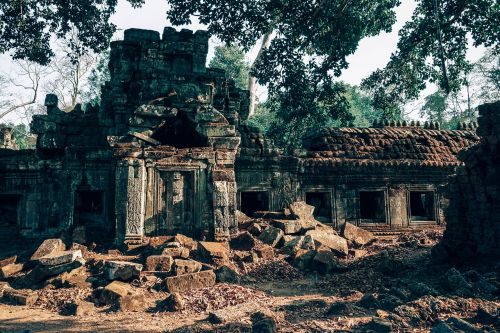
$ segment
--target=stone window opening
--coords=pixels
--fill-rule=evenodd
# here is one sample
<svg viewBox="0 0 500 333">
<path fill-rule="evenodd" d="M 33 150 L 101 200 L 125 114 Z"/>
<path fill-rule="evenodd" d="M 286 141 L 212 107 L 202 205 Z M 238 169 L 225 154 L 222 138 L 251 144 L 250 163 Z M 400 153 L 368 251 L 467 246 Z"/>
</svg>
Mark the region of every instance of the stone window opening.
<svg viewBox="0 0 500 333">
<path fill-rule="evenodd" d="M 240 210 L 248 216 L 253 216 L 254 213 L 258 211 L 269 211 L 269 193 L 266 191 L 245 191 L 240 193 Z"/>
<path fill-rule="evenodd" d="M 11 228 L 18 228 L 18 209 L 21 198 L 21 195 L 11 194 L 0 194 L 0 227 Z"/>
<path fill-rule="evenodd" d="M 359 191 L 359 200 L 360 216 L 361 222 L 376 223 L 386 223 L 385 202 L 385 196 L 383 191 Z"/>
<path fill-rule="evenodd" d="M 321 222 L 326 223 L 332 223 L 331 210 L 332 209 L 330 192 L 324 192 L 317 191 L 313 192 L 306 192 L 305 199 L 306 203 L 315 207 L 314 214 L 315 219 Z"/>
<path fill-rule="evenodd" d="M 86 190 L 84 191 L 77 191 L 75 197 L 75 225 L 85 225 L 89 223 L 96 222 L 100 222 L 101 218 L 104 213 L 104 191 L 94 191 Z"/>
<path fill-rule="evenodd" d="M 409 200 L 410 208 L 410 213 L 411 221 L 435 221 L 435 211 L 434 196 L 434 192 L 430 191 L 411 191 Z"/>
</svg>

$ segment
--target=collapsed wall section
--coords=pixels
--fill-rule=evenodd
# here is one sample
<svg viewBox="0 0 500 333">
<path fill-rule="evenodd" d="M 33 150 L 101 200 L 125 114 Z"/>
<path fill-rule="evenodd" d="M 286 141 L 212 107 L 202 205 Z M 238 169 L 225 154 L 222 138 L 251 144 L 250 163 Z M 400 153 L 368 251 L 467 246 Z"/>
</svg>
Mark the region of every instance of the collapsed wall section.
<svg viewBox="0 0 500 333">
<path fill-rule="evenodd" d="M 477 133 L 481 138 L 480 143 L 461 153 L 459 157 L 465 164 L 458 169 L 457 176 L 452 179 L 449 186 L 449 193 L 450 205 L 446 212 L 447 226 L 442 242 L 434 248 L 433 253 L 435 260 L 459 260 L 475 258 L 479 255 L 497 257 L 500 253 L 500 203 L 499 199 L 500 191 L 500 102 L 479 106 L 479 116 Z"/>
</svg>

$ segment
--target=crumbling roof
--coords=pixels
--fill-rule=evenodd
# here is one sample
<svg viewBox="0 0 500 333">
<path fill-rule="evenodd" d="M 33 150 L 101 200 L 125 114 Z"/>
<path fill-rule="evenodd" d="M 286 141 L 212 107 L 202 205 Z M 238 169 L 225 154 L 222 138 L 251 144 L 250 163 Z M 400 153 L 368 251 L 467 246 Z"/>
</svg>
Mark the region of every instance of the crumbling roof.
<svg viewBox="0 0 500 333">
<path fill-rule="evenodd" d="M 308 158 L 325 158 L 345 163 L 366 164 L 380 164 L 427 165 L 440 166 L 461 164 L 457 157 L 459 152 L 479 142 L 479 138 L 473 130 L 439 130 L 416 127 L 351 128 L 325 128 L 305 138 L 304 143 Z"/>
</svg>

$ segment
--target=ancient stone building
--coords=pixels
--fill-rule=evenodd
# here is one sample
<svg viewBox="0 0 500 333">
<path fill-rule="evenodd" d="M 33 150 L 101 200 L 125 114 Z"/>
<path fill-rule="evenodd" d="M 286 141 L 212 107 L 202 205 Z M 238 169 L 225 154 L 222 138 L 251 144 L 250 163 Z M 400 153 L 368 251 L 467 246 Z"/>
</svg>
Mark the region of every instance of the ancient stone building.
<svg viewBox="0 0 500 333">
<path fill-rule="evenodd" d="M 500 190 L 500 102 L 486 104 L 479 107 L 479 125 L 477 132 L 482 139 L 479 144 L 461 153 L 460 159 L 466 163 L 459 168 L 457 174 L 450 182 L 449 189 L 450 205 L 446 211 L 447 227 L 442 242 L 432 251 L 437 260 L 464 260 L 490 257 L 498 261 L 500 253 L 500 204 L 499 200 Z"/>
<path fill-rule="evenodd" d="M 433 124 L 424 127 L 414 124 L 377 124 L 372 128 L 339 128 L 325 129 L 304 139 L 304 149 L 291 151 L 276 147 L 254 128 L 241 124 L 248 115 L 248 92 L 237 89 L 221 70 L 207 69 L 205 65 L 208 47 L 208 33 L 165 28 L 162 37 L 158 32 L 133 29 L 125 31 L 124 40 L 112 42 L 110 63 L 111 79 L 102 89 L 102 105 L 79 107 L 68 113 L 58 110 L 56 96 L 48 95 L 45 102 L 48 114 L 33 116 L 31 131 L 37 135 L 37 148 L 33 150 L 0 149 L 0 232 L 31 237 L 46 237 L 66 231 L 78 239 L 121 242 L 140 240 L 143 235 L 164 235 L 178 232 L 194 236 L 220 239 L 228 237 L 237 228 L 235 213 L 237 209 L 249 214 L 261 210 L 280 210 L 294 200 L 304 200 L 316 207 L 316 218 L 338 226 L 346 222 L 377 229 L 419 227 L 444 223 L 443 210 L 447 202 L 441 190 L 461 162 L 456 158 L 459 151 L 477 143 L 478 139 L 473 130 L 442 131 Z"/>
</svg>

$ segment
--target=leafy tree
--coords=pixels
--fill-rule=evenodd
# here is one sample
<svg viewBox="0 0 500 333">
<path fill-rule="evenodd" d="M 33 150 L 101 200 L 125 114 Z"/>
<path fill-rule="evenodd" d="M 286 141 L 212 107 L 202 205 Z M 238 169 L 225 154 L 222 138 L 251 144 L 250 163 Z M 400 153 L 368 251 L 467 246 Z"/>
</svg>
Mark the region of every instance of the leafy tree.
<svg viewBox="0 0 500 333">
<path fill-rule="evenodd" d="M 423 106 L 420 111 L 420 116 L 428 120 L 433 122 L 437 121 L 444 127 L 446 127 L 445 124 L 447 116 L 446 111 L 447 111 L 446 96 L 447 95 L 443 92 L 439 90 L 425 97 Z"/>
<path fill-rule="evenodd" d="M 247 120 L 251 124 L 258 127 L 272 138 L 276 144 L 283 146 L 300 147 L 302 138 L 306 133 L 325 126 L 346 126 L 350 125 L 362 127 L 370 126 L 378 116 L 372 106 L 370 97 L 366 95 L 357 87 L 340 82 L 333 85 L 327 89 L 322 88 L 319 98 L 314 97 L 318 94 L 309 88 L 297 85 L 295 90 L 271 96 L 266 102 L 257 105 L 257 111 Z M 335 94 L 333 100 L 328 98 Z"/>
<path fill-rule="evenodd" d="M 237 87 L 241 89 L 248 89 L 248 84 L 250 67 L 245 59 L 245 54 L 241 49 L 233 45 L 228 46 L 216 46 L 214 56 L 210 62 L 208 67 L 224 69 L 226 72 L 227 77 L 234 80 Z"/>
<path fill-rule="evenodd" d="M 466 78 L 472 69 L 472 65 L 467 61 L 466 56 L 468 44 L 468 36 L 472 37 L 474 46 L 493 46 L 495 55 L 499 53 L 498 38 L 500 34 L 500 14 L 498 1 L 484 0 L 418 0 L 416 9 L 410 21 L 406 23 L 399 33 L 398 50 L 392 54 L 389 62 L 385 68 L 377 70 L 362 83 L 363 88 L 369 90 L 373 97 L 375 107 L 381 110 L 386 117 L 394 115 L 394 110 L 406 102 L 417 98 L 428 82 L 437 84 L 439 88 L 447 94 L 458 92 L 466 82 Z"/>
<path fill-rule="evenodd" d="M 75 37 L 70 44 L 73 53 L 78 54 L 90 50 L 98 53 L 106 49 L 112 36 L 116 29 L 115 25 L 110 22 L 110 17 L 115 11 L 118 0 L 93 0 L 79 1 L 57 0 L 10 0 L 0 2 L 0 53 L 5 53 L 10 51 L 14 59 L 25 59 L 42 64 L 46 66 L 54 55 L 51 43 L 52 38 L 61 39 Z M 139 7 L 145 0 L 126 0 L 134 7 Z M 71 33 L 75 30 L 76 34 Z"/>
<path fill-rule="evenodd" d="M 258 55 L 251 67 L 252 73 L 249 83 L 251 102 L 250 114 L 252 114 L 255 97 L 255 80 L 268 87 L 270 95 L 275 95 L 280 100 L 280 104 L 285 102 L 282 97 L 284 92 L 296 90 L 295 84 L 312 88 L 306 94 L 315 94 L 315 99 L 328 94 L 331 86 L 333 77 L 341 75 L 341 70 L 347 67 L 346 57 L 354 52 L 362 38 L 376 35 L 382 31 L 389 31 L 396 19 L 394 9 L 400 0 L 381 0 L 377 1 L 365 0 L 352 1 L 348 0 L 313 0 L 309 1 L 297 0 L 280 1 L 258 0 L 245 1 L 225 0 L 221 1 L 205 0 L 167 0 L 171 6 L 167 13 L 168 19 L 175 25 L 189 24 L 195 15 L 201 24 L 207 25 L 209 33 L 216 36 L 226 44 L 235 44 L 242 47 L 244 51 L 249 51 L 254 45 L 259 45 Z M 333 91 L 328 100 L 340 95 Z M 338 119 L 343 117 L 340 113 Z"/>
<path fill-rule="evenodd" d="M 101 87 L 111 78 L 109 68 L 108 66 L 110 54 L 110 49 L 108 49 L 102 53 L 98 55 L 97 60 L 88 77 L 86 87 L 82 94 L 81 100 L 85 103 L 90 103 L 94 105 L 100 104 L 101 100 Z"/>
</svg>

